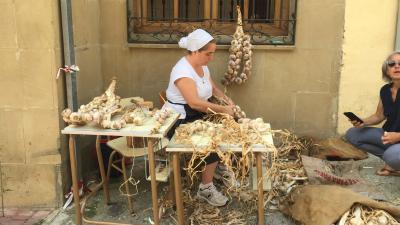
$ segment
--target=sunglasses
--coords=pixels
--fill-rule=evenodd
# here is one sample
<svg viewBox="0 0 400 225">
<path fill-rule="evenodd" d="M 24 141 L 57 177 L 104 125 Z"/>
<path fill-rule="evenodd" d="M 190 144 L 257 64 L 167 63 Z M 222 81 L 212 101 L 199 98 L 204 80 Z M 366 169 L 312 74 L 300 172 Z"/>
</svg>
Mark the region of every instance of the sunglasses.
<svg viewBox="0 0 400 225">
<path fill-rule="evenodd" d="M 399 67 L 400 65 L 400 61 L 388 60 L 390 61 L 387 61 L 388 68 L 389 67 L 393 67 L 397 64 Z"/>
</svg>

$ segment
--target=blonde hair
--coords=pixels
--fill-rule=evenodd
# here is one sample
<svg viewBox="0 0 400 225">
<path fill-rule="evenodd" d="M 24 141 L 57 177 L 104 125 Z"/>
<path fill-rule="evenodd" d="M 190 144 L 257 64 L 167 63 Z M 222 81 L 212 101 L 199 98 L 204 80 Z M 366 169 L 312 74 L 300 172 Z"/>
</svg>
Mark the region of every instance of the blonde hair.
<svg viewBox="0 0 400 225">
<path fill-rule="evenodd" d="M 392 79 L 390 77 L 387 73 L 388 67 L 389 69 L 388 65 L 388 61 L 395 55 L 400 55 L 400 51 L 395 51 L 388 55 L 388 56 L 384 62 L 383 61 L 382 68 L 382 79 L 387 82 L 391 82 Z"/>
</svg>

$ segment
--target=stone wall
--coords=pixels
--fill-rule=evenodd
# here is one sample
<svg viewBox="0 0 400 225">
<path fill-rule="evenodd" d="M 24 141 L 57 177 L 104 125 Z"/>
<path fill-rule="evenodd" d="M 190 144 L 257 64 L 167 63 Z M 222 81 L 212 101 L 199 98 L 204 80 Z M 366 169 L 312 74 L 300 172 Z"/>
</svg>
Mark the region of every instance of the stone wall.
<svg viewBox="0 0 400 225">
<path fill-rule="evenodd" d="M 62 82 L 55 79 L 56 72 L 61 63 L 61 58 L 59 24 L 59 6 L 56 1 L 38 0 L 33 1 L 19 0 L 5 0 L 0 2 L 0 59 L 2 67 L 0 71 L 0 157 L 3 187 L 4 206 L 9 207 L 56 207 L 62 204 L 61 178 L 60 133 L 59 109 L 63 104 Z"/>
<path fill-rule="evenodd" d="M 311 135 L 321 137 L 336 135 L 338 90 L 342 55 L 341 51 L 343 36 L 345 9 L 345 1 L 314 0 L 298 1 L 297 13 L 296 44 L 292 47 L 270 47 L 266 49 L 255 46 L 253 61 L 253 75 L 245 85 L 229 88 L 227 93 L 252 117 L 262 117 L 271 124 L 273 129 L 290 129 L 301 135 Z M 167 88 L 170 70 L 177 60 L 184 55 L 185 51 L 176 46 L 170 47 L 165 46 L 127 45 L 126 30 L 126 0 L 103 0 L 100 5 L 101 13 L 100 33 L 101 41 L 102 72 L 104 81 L 108 81 L 111 76 L 117 75 L 120 81 L 118 91 L 123 96 L 141 96 L 154 101 L 158 101 L 157 92 Z M 228 60 L 228 47 L 220 46 L 215 55 L 215 60 L 209 64 L 211 74 L 217 83 L 225 72 Z"/>
</svg>

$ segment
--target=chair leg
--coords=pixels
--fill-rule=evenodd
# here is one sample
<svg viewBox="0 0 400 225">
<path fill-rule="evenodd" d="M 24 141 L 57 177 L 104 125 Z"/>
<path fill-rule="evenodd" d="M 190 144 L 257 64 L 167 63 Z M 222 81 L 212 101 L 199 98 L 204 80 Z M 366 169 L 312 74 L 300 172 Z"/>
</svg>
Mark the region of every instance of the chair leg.
<svg viewBox="0 0 400 225">
<path fill-rule="evenodd" d="M 118 152 L 116 151 L 112 151 L 112 152 L 109 157 L 107 172 L 107 179 L 108 181 L 110 177 L 111 167 L 113 163 L 113 161 L 114 155 Z"/>
<path fill-rule="evenodd" d="M 123 155 L 122 160 L 122 168 L 124 180 L 126 192 L 128 199 L 128 207 L 130 212 L 133 213 L 133 207 L 132 200 L 132 196 L 130 196 L 129 186 L 128 177 L 127 177 L 125 161 L 126 158 Z"/>
</svg>

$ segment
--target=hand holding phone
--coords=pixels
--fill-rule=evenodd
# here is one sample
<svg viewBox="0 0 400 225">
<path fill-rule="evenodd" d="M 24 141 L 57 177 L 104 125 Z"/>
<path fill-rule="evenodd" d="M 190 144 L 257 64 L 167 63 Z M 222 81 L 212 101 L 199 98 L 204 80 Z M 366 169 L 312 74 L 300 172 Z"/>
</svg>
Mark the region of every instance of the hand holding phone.
<svg viewBox="0 0 400 225">
<path fill-rule="evenodd" d="M 353 113 L 351 112 L 344 112 L 343 114 L 347 117 L 352 121 L 356 121 L 360 123 L 364 123 L 365 122 Z"/>
</svg>

